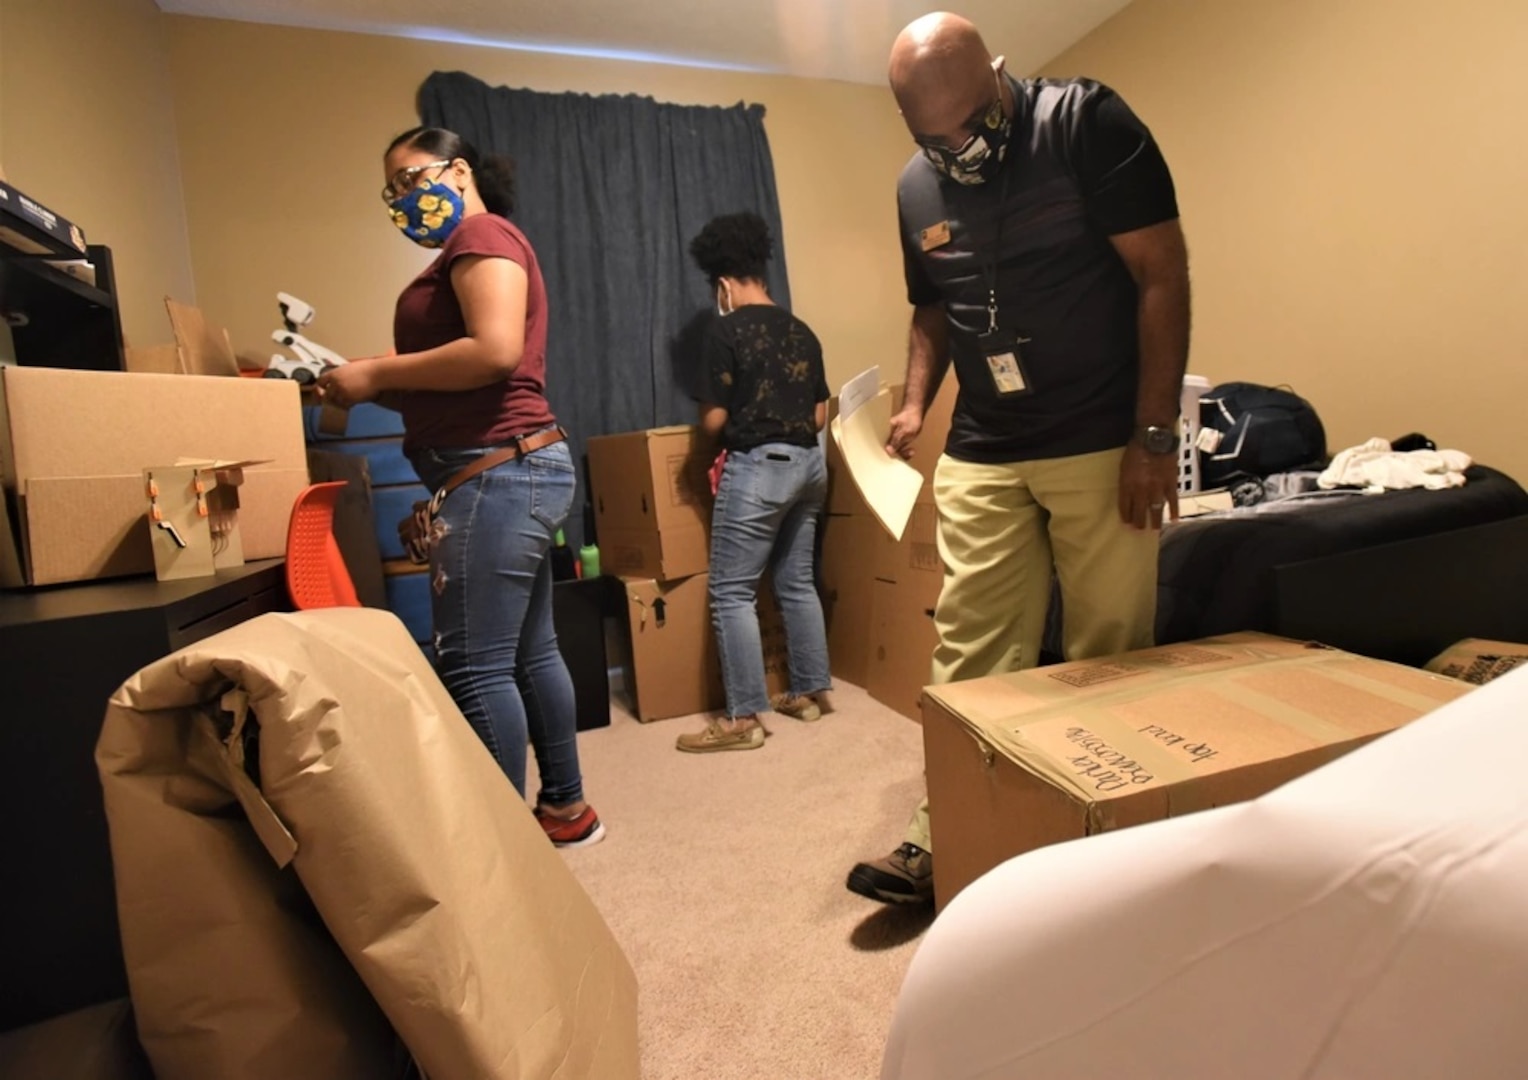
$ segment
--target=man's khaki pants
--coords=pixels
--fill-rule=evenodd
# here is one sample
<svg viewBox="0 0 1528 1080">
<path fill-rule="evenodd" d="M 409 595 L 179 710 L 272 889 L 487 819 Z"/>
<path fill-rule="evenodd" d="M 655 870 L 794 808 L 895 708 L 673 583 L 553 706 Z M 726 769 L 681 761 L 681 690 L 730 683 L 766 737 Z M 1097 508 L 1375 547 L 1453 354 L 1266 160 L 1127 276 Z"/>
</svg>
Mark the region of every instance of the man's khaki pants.
<svg viewBox="0 0 1528 1080">
<path fill-rule="evenodd" d="M 1045 626 L 1053 571 L 1059 581 L 1063 614 L 1063 649 L 1065 660 L 1085 659 L 1152 646 L 1155 615 L 1159 532 L 1132 528 L 1121 522 L 1118 509 L 1119 471 L 1123 449 L 1076 456 L 1005 464 L 976 464 L 941 456 L 933 480 L 939 520 L 938 547 L 946 570 L 934 617 L 939 639 L 933 658 L 931 683 L 940 684 L 1030 668 L 1037 664 Z M 926 797 L 913 816 L 905 840 L 932 851 Z"/>
</svg>

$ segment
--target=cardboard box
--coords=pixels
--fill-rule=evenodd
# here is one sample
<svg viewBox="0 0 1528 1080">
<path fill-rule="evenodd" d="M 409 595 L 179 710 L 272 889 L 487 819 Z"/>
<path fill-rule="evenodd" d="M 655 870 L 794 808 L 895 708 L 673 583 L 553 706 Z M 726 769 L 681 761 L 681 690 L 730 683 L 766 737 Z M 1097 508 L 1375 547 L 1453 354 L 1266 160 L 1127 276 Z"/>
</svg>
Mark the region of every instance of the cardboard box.
<svg viewBox="0 0 1528 1080">
<path fill-rule="evenodd" d="M 937 581 L 934 587 L 898 584 L 877 580 L 872 583 L 872 645 L 865 688 L 873 698 L 912 720 L 921 721 L 923 717 L 920 704 L 923 689 L 930 681 L 933 656 L 938 637 L 934 622 L 934 611 L 938 596 Z"/>
<path fill-rule="evenodd" d="M 707 591 L 708 575 L 700 574 L 666 583 L 653 578 L 624 580 L 632 657 L 632 688 L 638 720 L 646 722 L 711 710 L 724 700 L 717 652 L 710 624 Z"/>
<path fill-rule="evenodd" d="M 707 573 L 675 581 L 651 579 L 624 579 L 632 655 L 632 680 L 637 719 L 646 722 L 724 709 L 726 701 L 709 604 Z M 772 696 L 788 689 L 788 664 L 783 622 L 766 579 L 760 586 L 758 603 L 767 692 Z"/>
<path fill-rule="evenodd" d="M 153 572 L 155 568 L 141 470 L 186 458 L 268 462 L 246 470 L 240 490 L 240 532 L 246 558 L 257 559 L 283 555 L 292 505 L 308 480 L 298 387 L 287 381 L 85 371 L 32 367 L 0 367 L 0 473 L 9 519 L 0 540 L 0 585 L 38 585 Z"/>
<path fill-rule="evenodd" d="M 1254 798 L 1470 691 L 1469 685 L 1445 677 L 1320 646 L 1256 633 L 1243 633 L 927 688 L 923 700 L 925 755 L 935 859 L 935 897 L 942 908 L 967 884 L 1009 858 L 1049 844 Z"/>
<path fill-rule="evenodd" d="M 683 425 L 590 438 L 587 447 L 591 488 L 596 514 L 596 532 L 603 571 L 620 576 L 673 581 L 706 571 L 709 559 L 709 538 L 712 503 L 707 475 L 710 444 L 694 425 Z"/>
<path fill-rule="evenodd" d="M 1459 641 L 1426 663 L 1425 670 L 1480 686 L 1528 662 L 1528 644 L 1522 644 L 1471 638 Z"/>
<path fill-rule="evenodd" d="M 867 686 L 873 643 L 873 569 L 869 562 L 871 554 L 880 550 L 879 541 L 883 531 L 876 520 L 867 514 L 833 514 L 822 516 L 821 577 L 823 606 L 828 638 L 830 669 L 833 676 L 863 688 Z"/>
</svg>

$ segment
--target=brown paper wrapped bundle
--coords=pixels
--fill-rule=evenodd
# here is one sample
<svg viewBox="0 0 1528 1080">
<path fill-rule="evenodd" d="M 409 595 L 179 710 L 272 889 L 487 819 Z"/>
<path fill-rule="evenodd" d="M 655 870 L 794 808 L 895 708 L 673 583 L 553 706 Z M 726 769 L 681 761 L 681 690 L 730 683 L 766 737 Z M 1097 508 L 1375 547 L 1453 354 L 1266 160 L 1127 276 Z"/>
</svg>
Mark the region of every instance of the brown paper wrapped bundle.
<svg viewBox="0 0 1528 1080">
<path fill-rule="evenodd" d="M 125 958 L 141 1038 L 160 1079 L 386 1077 L 406 1074 L 410 1054 L 430 1079 L 637 1077 L 635 975 L 608 928 L 394 615 L 379 610 L 338 608 L 253 619 L 144 668 L 112 697 L 97 750 L 110 830 Z"/>
</svg>

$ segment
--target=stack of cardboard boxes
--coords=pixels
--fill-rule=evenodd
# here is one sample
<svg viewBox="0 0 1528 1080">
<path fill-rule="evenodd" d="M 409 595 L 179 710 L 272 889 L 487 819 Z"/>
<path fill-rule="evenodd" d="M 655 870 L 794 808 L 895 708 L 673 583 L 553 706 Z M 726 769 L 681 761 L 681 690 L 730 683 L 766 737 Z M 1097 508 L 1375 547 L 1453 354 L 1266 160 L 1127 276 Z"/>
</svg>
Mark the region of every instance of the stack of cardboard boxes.
<svg viewBox="0 0 1528 1080">
<path fill-rule="evenodd" d="M 637 718 L 647 722 L 724 708 L 725 698 L 708 602 L 710 525 L 713 501 L 708 478 L 714 447 L 698 428 L 687 424 L 590 438 L 587 451 L 602 572 L 620 577 L 625 595 L 632 652 L 630 674 Z M 771 696 L 789 689 L 783 626 L 767 581 L 761 584 L 758 603 L 767 684 Z"/>
<path fill-rule="evenodd" d="M 648 721 L 724 708 L 725 701 L 708 600 L 710 523 L 713 502 L 707 473 L 713 461 L 714 446 L 694 426 L 674 426 L 590 438 L 587 448 L 602 570 L 622 579 L 632 646 L 631 674 L 638 719 Z M 879 701 L 918 720 L 920 690 L 928 681 L 935 640 L 933 609 L 943 574 L 937 549 L 931 477 L 948 432 L 956 389 L 952 372 L 926 417 L 911 463 L 925 478 L 917 505 L 901 540 L 894 540 L 869 510 L 830 437 L 826 439 L 830 490 L 820 530 L 820 580 L 833 678 L 864 687 Z M 767 686 L 772 696 L 790 688 L 784 627 L 766 577 L 759 590 L 759 613 Z M 902 402 L 899 384 L 866 406 L 888 414 Z"/>
<path fill-rule="evenodd" d="M 833 676 L 866 689 L 875 699 L 914 720 L 920 719 L 919 700 L 922 687 L 929 683 L 932 657 L 937 640 L 932 616 L 942 582 L 943 566 L 937 547 L 937 520 L 931 477 L 948 435 L 957 387 L 952 370 L 925 415 L 923 427 L 915 443 L 911 464 L 925 479 L 904 534 L 896 541 L 878 522 L 863 499 L 832 439 L 827 440 L 830 493 L 822 533 L 821 573 Z M 901 385 L 863 407 L 895 412 L 902 400 Z"/>
</svg>

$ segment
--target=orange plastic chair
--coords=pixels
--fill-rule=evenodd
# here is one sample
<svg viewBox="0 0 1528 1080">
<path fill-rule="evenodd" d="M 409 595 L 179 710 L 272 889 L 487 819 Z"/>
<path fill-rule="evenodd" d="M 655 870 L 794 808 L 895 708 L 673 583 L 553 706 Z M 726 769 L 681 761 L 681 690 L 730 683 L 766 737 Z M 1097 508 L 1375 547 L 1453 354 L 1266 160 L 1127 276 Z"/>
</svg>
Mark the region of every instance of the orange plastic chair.
<svg viewBox="0 0 1528 1080">
<path fill-rule="evenodd" d="M 293 505 L 286 548 L 286 579 L 291 600 L 297 610 L 342 606 L 361 606 L 352 581 L 333 533 L 334 508 L 341 492 L 349 483 L 344 480 L 312 484 L 300 492 Z"/>
</svg>

